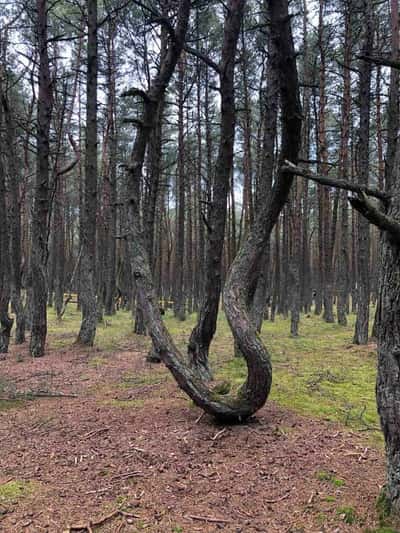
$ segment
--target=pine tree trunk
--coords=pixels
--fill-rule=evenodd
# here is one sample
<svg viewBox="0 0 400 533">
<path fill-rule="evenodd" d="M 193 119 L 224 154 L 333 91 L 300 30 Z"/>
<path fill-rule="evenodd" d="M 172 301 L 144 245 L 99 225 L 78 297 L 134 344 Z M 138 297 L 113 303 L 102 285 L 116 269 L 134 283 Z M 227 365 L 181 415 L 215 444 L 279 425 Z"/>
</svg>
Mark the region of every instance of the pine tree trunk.
<svg viewBox="0 0 400 533">
<path fill-rule="evenodd" d="M 52 109 L 52 83 L 49 67 L 47 25 L 47 10 L 48 6 L 46 0 L 37 0 L 37 28 L 39 59 L 39 89 L 37 109 L 38 118 L 37 141 L 37 166 L 36 170 L 35 195 L 32 217 L 32 243 L 31 264 L 32 286 L 32 302 L 30 352 L 33 357 L 40 357 L 44 355 L 47 332 L 47 261 L 49 194 L 49 137 Z"/>
<path fill-rule="evenodd" d="M 97 318 L 96 291 L 96 232 L 97 210 L 97 80 L 98 61 L 97 54 L 97 0 L 88 0 L 88 38 L 87 55 L 88 65 L 87 76 L 86 127 L 86 144 L 85 177 L 83 215 L 81 268 L 80 273 L 80 300 L 82 311 L 82 320 L 77 343 L 89 346 L 93 345 L 96 332 Z"/>
<path fill-rule="evenodd" d="M 351 98 L 351 88 L 350 69 L 348 68 L 350 64 L 352 51 L 351 34 L 350 8 L 347 6 L 345 16 L 344 66 L 343 73 L 344 79 L 341 124 L 341 140 L 339 158 L 340 164 L 339 171 L 341 176 L 347 180 L 349 176 L 349 150 L 350 128 Z M 347 326 L 347 313 L 349 286 L 349 246 L 348 242 L 349 228 L 348 203 L 346 191 L 340 192 L 340 207 L 341 229 L 340 245 L 339 254 L 338 297 L 337 312 L 339 325 Z"/>
<path fill-rule="evenodd" d="M 359 215 L 357 224 L 358 228 L 358 281 L 357 316 L 353 342 L 356 344 L 367 344 L 368 340 L 370 291 L 369 271 L 370 249 L 370 233 L 368 221 Z M 359 91 L 360 113 L 359 147 L 358 152 L 358 164 L 359 184 L 368 185 L 369 177 L 369 149 L 370 115 L 371 63 L 367 61 L 361 60 L 360 69 Z M 363 50 L 363 55 L 368 56 L 372 54 L 373 46 L 373 8 L 370 0 L 364 0 L 364 22 L 365 32 Z"/>
</svg>

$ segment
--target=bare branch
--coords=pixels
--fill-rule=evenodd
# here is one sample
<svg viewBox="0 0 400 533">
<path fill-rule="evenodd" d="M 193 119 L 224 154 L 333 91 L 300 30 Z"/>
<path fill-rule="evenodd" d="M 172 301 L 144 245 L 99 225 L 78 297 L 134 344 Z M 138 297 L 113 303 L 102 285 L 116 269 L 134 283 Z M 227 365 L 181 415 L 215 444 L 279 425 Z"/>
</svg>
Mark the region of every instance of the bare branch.
<svg viewBox="0 0 400 533">
<path fill-rule="evenodd" d="M 390 199 L 390 195 L 387 193 L 378 189 L 369 187 L 355 183 L 352 183 L 345 180 L 333 178 L 325 176 L 319 176 L 303 169 L 294 164 L 289 161 L 285 160 L 282 167 L 282 171 L 294 174 L 316 182 L 322 185 L 348 190 L 357 193 L 363 193 L 377 198 L 383 201 L 386 201 Z"/>
</svg>

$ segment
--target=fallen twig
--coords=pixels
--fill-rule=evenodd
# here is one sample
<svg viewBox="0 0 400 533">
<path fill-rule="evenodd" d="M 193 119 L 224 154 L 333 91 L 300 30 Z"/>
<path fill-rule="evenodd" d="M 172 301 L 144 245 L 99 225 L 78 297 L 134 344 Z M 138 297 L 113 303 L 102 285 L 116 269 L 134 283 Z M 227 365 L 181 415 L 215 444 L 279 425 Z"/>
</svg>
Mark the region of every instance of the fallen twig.
<svg viewBox="0 0 400 533">
<path fill-rule="evenodd" d="M 93 490 L 85 492 L 86 495 L 93 494 L 102 494 L 107 492 L 113 489 L 111 488 L 113 487 L 109 487 L 105 488 L 96 490 Z"/>
<path fill-rule="evenodd" d="M 213 523 L 231 523 L 231 520 L 227 519 L 221 519 L 213 517 L 200 516 L 196 515 L 184 515 L 184 517 L 194 520 L 199 521 L 203 521 Z"/>
<path fill-rule="evenodd" d="M 195 419 L 195 424 L 198 424 L 204 415 L 205 414 L 204 410 L 196 420 Z"/>
<path fill-rule="evenodd" d="M 76 398 L 79 396 L 75 394 L 64 393 L 60 392 L 43 392 L 39 391 L 37 392 L 30 392 L 25 395 L 29 398 L 33 397 L 33 398 L 37 397 L 52 398 L 62 397 L 67 398 Z"/>
<path fill-rule="evenodd" d="M 128 479 L 134 477 L 139 477 L 143 475 L 144 474 L 140 471 L 132 471 L 130 472 L 124 473 L 116 475 L 112 477 L 111 476 L 111 481 L 119 479 L 123 479 L 121 480 Z"/>
<path fill-rule="evenodd" d="M 29 391 L 31 392 L 17 393 L 12 395 L 12 397 L 0 397 L 1 402 L 2 401 L 29 400 L 35 398 L 56 398 L 60 397 L 65 398 L 76 398 L 79 396 L 75 394 L 68 394 L 60 392 L 45 392 L 39 391 L 35 392 Z"/>
<path fill-rule="evenodd" d="M 104 432 L 109 431 L 110 428 L 109 427 L 105 427 L 97 430 L 94 430 L 86 434 L 82 437 L 81 436 L 82 440 L 85 440 L 94 436 L 100 434 Z"/>
<path fill-rule="evenodd" d="M 289 497 L 290 493 L 290 491 L 287 492 L 287 493 L 280 497 L 276 499 L 268 500 L 264 499 L 263 502 L 271 504 L 279 502 Z"/>
<path fill-rule="evenodd" d="M 119 516 L 138 519 L 140 516 L 120 510 L 116 510 L 102 518 L 97 521 L 90 521 L 86 524 L 79 524 L 75 525 L 67 526 L 67 529 L 62 533 L 71 533 L 75 531 L 86 531 L 89 533 L 93 533 L 93 527 L 97 527 L 102 525 L 116 517 Z"/>
<path fill-rule="evenodd" d="M 216 433 L 216 434 L 210 439 L 214 441 L 217 440 L 225 431 L 226 433 L 226 427 L 224 427 L 224 428 Z"/>
</svg>

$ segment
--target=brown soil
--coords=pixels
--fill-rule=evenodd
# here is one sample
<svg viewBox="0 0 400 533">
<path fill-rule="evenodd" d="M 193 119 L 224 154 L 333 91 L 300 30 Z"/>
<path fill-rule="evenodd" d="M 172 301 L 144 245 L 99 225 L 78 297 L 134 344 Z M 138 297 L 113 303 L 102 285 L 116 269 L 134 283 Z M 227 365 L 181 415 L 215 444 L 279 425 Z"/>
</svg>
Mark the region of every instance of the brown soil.
<svg viewBox="0 0 400 533">
<path fill-rule="evenodd" d="M 382 451 L 365 447 L 362 434 L 350 433 L 340 426 L 305 418 L 269 402 L 254 421 L 242 426 L 220 427 L 193 406 L 177 387 L 163 367 L 151 366 L 144 362 L 144 353 L 126 351 L 105 355 L 94 350 L 77 349 L 53 352 L 41 359 L 33 360 L 20 348 L 13 347 L 13 352 L 1 365 L 2 394 L 31 391 L 60 392 L 78 397 L 37 398 L 0 411 L 0 483 L 23 480 L 36 481 L 34 493 L 13 502 L 0 502 L 0 531 L 21 533 L 64 532 L 70 526 L 95 522 L 120 508 L 129 514 L 115 516 L 92 531 L 113 532 L 189 533 L 202 532 L 355 532 L 376 526 L 375 502 L 383 481 L 384 464 Z M 352 508 L 356 515 L 354 524 L 345 523 L 349 519 L 343 507 Z"/>
</svg>

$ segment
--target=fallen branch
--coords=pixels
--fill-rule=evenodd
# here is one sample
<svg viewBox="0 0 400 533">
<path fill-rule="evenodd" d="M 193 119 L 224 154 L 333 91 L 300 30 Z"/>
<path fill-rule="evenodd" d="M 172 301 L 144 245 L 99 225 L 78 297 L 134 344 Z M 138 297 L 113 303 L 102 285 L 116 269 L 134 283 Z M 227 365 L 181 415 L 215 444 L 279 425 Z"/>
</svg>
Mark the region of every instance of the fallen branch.
<svg viewBox="0 0 400 533">
<path fill-rule="evenodd" d="M 96 490 L 93 490 L 85 492 L 86 495 L 95 494 L 102 494 L 110 491 L 114 487 L 109 487 L 105 488 Z"/>
<path fill-rule="evenodd" d="M 72 394 L 68 394 L 60 392 L 44 392 L 38 391 L 36 392 L 32 392 L 16 393 L 11 397 L 0 397 L 0 401 L 9 401 L 24 400 L 28 400 L 36 398 L 59 398 L 57 397 L 66 398 L 77 398 L 79 395 Z"/>
<path fill-rule="evenodd" d="M 198 424 L 204 415 L 206 413 L 203 411 L 195 421 L 195 424 Z"/>
</svg>

